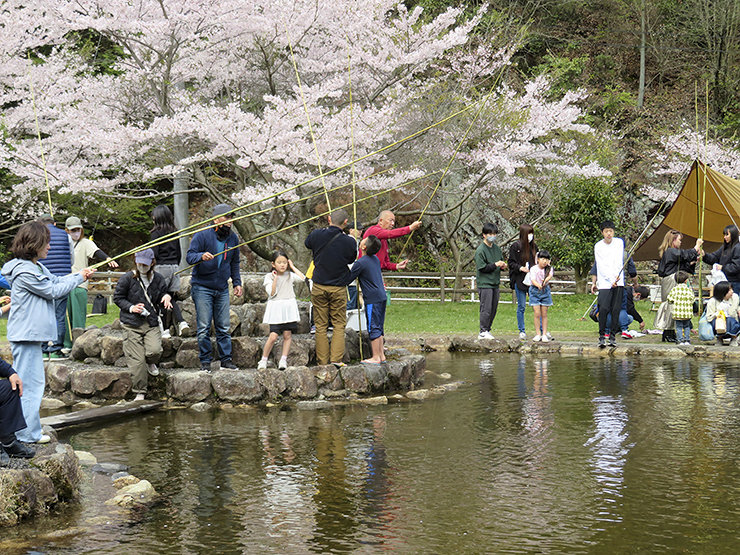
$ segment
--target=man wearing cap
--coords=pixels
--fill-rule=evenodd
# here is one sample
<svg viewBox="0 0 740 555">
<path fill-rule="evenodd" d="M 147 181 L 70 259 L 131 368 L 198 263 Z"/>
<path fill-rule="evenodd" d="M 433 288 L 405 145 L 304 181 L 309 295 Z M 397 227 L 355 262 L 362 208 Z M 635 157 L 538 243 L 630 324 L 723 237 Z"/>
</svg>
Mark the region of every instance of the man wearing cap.
<svg viewBox="0 0 740 555">
<path fill-rule="evenodd" d="M 604 239 L 596 243 L 594 249 L 596 272 L 596 279 L 592 284 L 591 291 L 595 294 L 598 290 L 599 324 L 599 347 L 603 349 L 606 345 L 605 334 L 607 318 L 611 313 L 611 323 L 609 341 L 609 347 L 616 347 L 616 336 L 624 291 L 624 240 L 614 236 L 615 228 L 613 221 L 605 220 L 600 227 Z"/>
<path fill-rule="evenodd" d="M 229 277 L 233 285 L 234 295 L 238 297 L 242 295 L 241 279 L 239 267 L 238 237 L 231 231 L 233 214 L 230 205 L 220 204 L 213 208 L 214 227 L 196 233 L 192 238 L 186 257 L 187 263 L 193 265 L 191 281 L 191 294 L 196 308 L 197 332 L 201 370 L 211 372 L 212 346 L 209 332 L 212 320 L 216 331 L 216 337 L 222 368 L 237 369 L 232 360 L 232 345 L 229 333 L 230 320 L 229 291 Z"/>
<path fill-rule="evenodd" d="M 96 258 L 102 261 L 106 261 L 111 269 L 117 268 L 118 264 L 105 253 L 91 240 L 86 238 L 81 220 L 75 216 L 69 216 L 65 223 L 65 230 L 72 241 L 74 253 L 72 268 L 72 272 L 77 272 L 87 267 L 91 258 Z M 86 320 L 89 284 L 86 280 L 68 295 L 67 308 L 69 326 L 65 326 L 64 348 L 72 348 L 71 330 L 77 328 L 86 328 Z"/>
<path fill-rule="evenodd" d="M 311 250 L 315 266 L 313 274 L 313 285 L 311 291 L 311 300 L 316 330 L 316 356 L 318 365 L 326 365 L 331 362 L 338 367 L 344 366 L 347 291 L 343 281 L 349 273 L 348 266 L 355 261 L 357 254 L 357 245 L 355 239 L 342 232 L 348 221 L 348 213 L 343 209 L 337 209 L 328 216 L 329 227 L 312 231 L 304 241 L 304 245 Z M 331 346 L 328 339 L 328 327 L 330 319 L 333 329 Z"/>
<path fill-rule="evenodd" d="M 66 232 L 56 227 L 52 214 L 45 214 L 38 220 L 47 226 L 50 232 L 50 247 L 46 258 L 38 260 L 55 276 L 65 276 L 71 273 L 74 262 L 74 247 L 71 239 Z M 62 353 L 66 328 L 67 297 L 54 300 L 55 313 L 57 328 L 57 340 L 52 344 L 42 343 L 42 352 L 50 358 L 66 358 Z"/>
</svg>

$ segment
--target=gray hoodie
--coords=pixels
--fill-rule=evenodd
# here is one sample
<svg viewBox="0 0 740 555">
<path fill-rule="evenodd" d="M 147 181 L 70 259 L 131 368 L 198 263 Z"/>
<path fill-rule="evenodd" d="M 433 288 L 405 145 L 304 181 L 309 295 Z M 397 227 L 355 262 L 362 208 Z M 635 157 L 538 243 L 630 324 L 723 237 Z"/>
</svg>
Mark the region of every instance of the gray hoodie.
<svg viewBox="0 0 740 555">
<path fill-rule="evenodd" d="M 31 261 L 17 258 L 5 263 L 1 272 L 11 286 L 11 306 L 7 327 L 7 341 L 21 341 L 38 342 L 55 341 L 57 337 L 57 330 L 54 303 L 55 299 L 64 298 L 76 287 L 84 281 L 81 274 L 76 273 L 61 277 L 54 276 L 41 264 L 35 264 Z"/>
</svg>

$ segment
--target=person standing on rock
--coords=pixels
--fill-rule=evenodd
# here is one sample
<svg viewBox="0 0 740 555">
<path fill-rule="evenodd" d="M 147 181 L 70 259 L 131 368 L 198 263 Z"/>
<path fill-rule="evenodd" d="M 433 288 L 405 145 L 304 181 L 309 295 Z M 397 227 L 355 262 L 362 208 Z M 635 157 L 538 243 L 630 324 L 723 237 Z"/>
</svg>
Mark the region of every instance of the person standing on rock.
<svg viewBox="0 0 740 555">
<path fill-rule="evenodd" d="M 38 220 L 47 226 L 50 232 L 50 248 L 48 256 L 41 261 L 47 269 L 55 276 L 65 276 L 71 273 L 74 262 L 74 246 L 71 238 L 64 230 L 57 228 L 51 214 L 45 214 Z M 57 326 L 57 339 L 51 344 L 42 345 L 42 351 L 51 358 L 66 358 L 62 351 L 64 344 L 65 333 L 67 329 L 67 297 L 54 300 Z"/>
<path fill-rule="evenodd" d="M 609 346 L 616 347 L 616 339 L 617 327 L 624 289 L 624 240 L 614 236 L 615 228 L 614 223 L 608 220 L 599 225 L 604 238 L 594 245 L 594 255 L 597 274 L 592 286 L 592 293 L 598 293 L 599 321 L 599 339 L 598 346 L 602 348 L 606 347 L 606 341 L 605 334 L 607 318 L 610 313 L 612 325 L 610 329 Z"/>
<path fill-rule="evenodd" d="M 165 313 L 163 323 L 164 327 L 163 338 L 170 337 L 170 319 L 177 326 L 177 330 L 180 336 L 189 326 L 183 317 L 175 298 L 180 288 L 180 279 L 178 271 L 182 256 L 179 238 L 174 238 L 169 241 L 152 247 L 157 265 L 156 271 L 165 279 L 167 290 L 172 299 L 172 310 Z M 178 231 L 175 226 L 173 214 L 166 205 L 159 205 L 153 210 L 152 217 L 154 226 L 150 233 L 150 242 L 154 242 L 165 236 L 169 235 Z"/>
<path fill-rule="evenodd" d="M 534 241 L 534 228 L 529 224 L 522 224 L 519 228 L 519 240 L 514 242 L 510 248 L 508 262 L 510 285 L 515 294 L 517 302 L 517 324 L 519 332 L 519 339 L 523 341 L 526 339 L 525 316 L 529 286 L 524 284 L 524 278 L 535 265 L 535 255 L 537 247 Z"/>
<path fill-rule="evenodd" d="M 329 227 L 312 231 L 304 241 L 304 245 L 311 250 L 314 263 L 313 282 L 311 297 L 316 332 L 315 336 L 317 365 L 325 365 L 331 363 L 338 367 L 344 366 L 347 292 L 344 281 L 349 272 L 348 265 L 353 263 L 357 256 L 357 245 L 355 239 L 342 232 L 348 221 L 348 215 L 345 209 L 337 209 L 328 216 Z M 330 318 L 333 328 L 331 346 L 328 339 L 328 327 Z"/>
<path fill-rule="evenodd" d="M 398 263 L 394 263 L 390 262 L 388 239 L 400 237 L 404 236 L 418 229 L 421 225 L 421 221 L 414 221 L 411 225 L 393 229 L 395 222 L 395 216 L 390 210 L 383 210 L 378 217 L 378 223 L 368 228 L 363 235 L 363 239 L 372 235 L 376 236 L 381 242 L 381 248 L 377 255 L 381 265 L 381 270 L 401 270 L 405 269 L 410 260 L 406 259 Z"/>
<path fill-rule="evenodd" d="M 498 226 L 493 223 L 485 223 L 482 229 L 483 240 L 476 250 L 474 257 L 477 273 L 476 279 L 479 293 L 480 308 L 479 323 L 480 331 L 478 339 L 494 339 L 493 335 L 489 332 L 496 315 L 500 296 L 500 276 L 501 270 L 506 268 L 506 263 L 503 259 L 501 249 L 496 243 L 496 237 L 498 233 Z"/>
<path fill-rule="evenodd" d="M 97 259 L 101 261 L 107 261 L 109 268 L 113 269 L 118 268 L 118 264 L 99 248 L 92 240 L 85 237 L 85 233 L 80 218 L 71 215 L 65 222 L 65 229 L 72 240 L 74 248 L 74 259 L 71 272 L 77 272 L 86 267 L 91 259 Z M 86 320 L 88 297 L 88 283 L 86 281 L 71 292 L 67 300 L 67 308 L 69 327 L 65 326 L 64 348 L 71 348 L 73 343 L 70 330 L 77 328 L 86 328 Z"/>
<path fill-rule="evenodd" d="M 31 222 L 21 226 L 13 241 L 10 249 L 16 257 L 3 265 L 2 272 L 11 286 L 12 303 L 7 326 L 7 338 L 10 343 L 15 366 L 24 385 L 24 393 L 21 402 L 27 427 L 17 432 L 16 437 L 24 443 L 49 443 L 50 437 L 42 433 L 39 411 L 45 387 L 45 374 L 42 349 L 42 344 L 57 339 L 57 331 L 54 301 L 67 296 L 72 290 L 94 273 L 94 269 L 86 268 L 63 277 L 54 276 L 38 261 L 48 255 L 50 244 L 50 231 L 42 222 Z"/>
<path fill-rule="evenodd" d="M 21 399 L 23 392 L 23 383 L 12 366 L 0 358 L 0 379 L 0 395 L 0 467 L 4 467 L 10 464 L 9 456 L 20 458 L 32 458 L 35 454 L 35 449 L 20 442 L 16 438 L 15 433 L 27 427 L 23 417 Z"/>
<path fill-rule="evenodd" d="M 220 204 L 213 208 L 214 227 L 196 233 L 192 238 L 186 257 L 187 263 L 193 265 L 191 281 L 191 295 L 196 308 L 197 333 L 201 370 L 211 373 L 212 349 L 210 335 L 210 327 L 213 320 L 222 369 L 237 369 L 232 360 L 232 342 L 229 334 L 230 320 L 229 279 L 231 279 L 235 296 L 239 297 L 243 294 L 239 265 L 239 254 L 237 237 L 231 230 L 233 214 L 230 205 Z"/>
<path fill-rule="evenodd" d="M 136 394 L 135 401 L 144 400 L 148 384 L 148 374 L 155 376 L 159 375 L 157 364 L 163 351 L 160 323 L 161 305 L 165 309 L 172 309 L 171 297 L 168 293 L 165 279 L 158 273 L 154 271 L 155 259 L 152 249 L 145 249 L 135 254 L 136 269 L 127 273 L 119 279 L 114 292 L 113 301 L 120 309 L 120 321 L 124 330 L 123 349 L 129 369 L 132 375 L 132 390 Z"/>
</svg>

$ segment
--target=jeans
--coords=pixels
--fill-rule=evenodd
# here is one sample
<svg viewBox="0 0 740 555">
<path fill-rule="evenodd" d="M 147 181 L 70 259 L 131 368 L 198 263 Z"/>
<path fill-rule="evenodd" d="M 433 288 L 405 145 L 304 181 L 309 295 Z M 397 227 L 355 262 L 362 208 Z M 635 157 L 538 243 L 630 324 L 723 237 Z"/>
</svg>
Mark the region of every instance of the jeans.
<svg viewBox="0 0 740 555">
<path fill-rule="evenodd" d="M 210 336 L 210 325 L 213 320 L 216 333 L 217 344 L 220 355 L 220 360 L 223 362 L 231 360 L 232 347 L 231 338 L 229 334 L 230 319 L 229 300 L 229 292 L 228 288 L 221 291 L 198 285 L 192 285 L 191 293 L 196 309 L 197 335 L 199 350 L 199 359 L 202 364 L 210 364 L 212 360 L 212 348 Z"/>
<path fill-rule="evenodd" d="M 42 352 L 47 353 L 60 352 L 64 344 L 65 334 L 67 326 L 67 297 L 54 300 L 56 324 L 57 324 L 57 338 L 53 345 L 48 345 L 48 343 L 42 343 Z"/>
<path fill-rule="evenodd" d="M 348 299 L 346 307 L 347 310 L 353 310 L 358 308 L 357 300 L 358 294 L 357 285 L 349 285 L 347 287 Z"/>
<path fill-rule="evenodd" d="M 686 342 L 690 342 L 691 322 L 690 318 L 685 320 L 674 320 L 676 329 L 677 342 L 680 343 Z"/>
<path fill-rule="evenodd" d="M 625 311 L 627 310 L 621 310 L 619 316 L 619 324 L 621 332 L 627 332 L 630 324 L 634 321 L 634 318 Z M 607 314 L 607 326 L 606 333 L 610 335 L 611 325 L 611 314 Z"/>
<path fill-rule="evenodd" d="M 23 394 L 21 398 L 22 411 L 27 427 L 16 432 L 17 439 L 22 442 L 33 443 L 41 439 L 42 433 L 39 411 L 45 387 L 45 373 L 43 355 L 40 342 L 10 342 L 13 359 L 13 365 L 23 383 Z"/>
<path fill-rule="evenodd" d="M 527 301 L 527 291 L 520 290 L 517 286 L 514 289 L 516 294 L 517 304 L 517 323 L 520 334 L 525 332 L 525 320 L 524 318 Z"/>
</svg>

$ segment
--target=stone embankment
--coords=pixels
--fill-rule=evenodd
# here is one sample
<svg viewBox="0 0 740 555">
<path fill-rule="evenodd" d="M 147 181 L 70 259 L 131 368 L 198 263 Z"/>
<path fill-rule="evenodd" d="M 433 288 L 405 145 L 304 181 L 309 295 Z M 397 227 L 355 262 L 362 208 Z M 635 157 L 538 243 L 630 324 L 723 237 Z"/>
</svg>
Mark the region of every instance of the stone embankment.
<svg viewBox="0 0 740 555">
<path fill-rule="evenodd" d="M 667 358 L 678 358 L 689 357 L 740 360 L 740 348 L 703 343 L 681 346 L 673 344 L 657 344 L 621 341 L 616 348 L 600 348 L 595 342 L 562 342 L 556 341 L 545 343 L 522 342 L 518 339 L 479 339 L 475 337 L 462 337 L 456 336 L 445 340 L 441 346 L 451 351 L 483 353 L 507 353 L 514 352 L 522 354 L 550 354 L 573 355 L 605 357 L 644 356 L 653 356 Z"/>
</svg>

